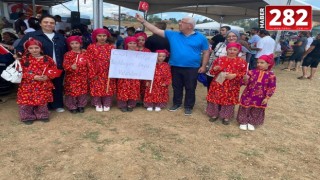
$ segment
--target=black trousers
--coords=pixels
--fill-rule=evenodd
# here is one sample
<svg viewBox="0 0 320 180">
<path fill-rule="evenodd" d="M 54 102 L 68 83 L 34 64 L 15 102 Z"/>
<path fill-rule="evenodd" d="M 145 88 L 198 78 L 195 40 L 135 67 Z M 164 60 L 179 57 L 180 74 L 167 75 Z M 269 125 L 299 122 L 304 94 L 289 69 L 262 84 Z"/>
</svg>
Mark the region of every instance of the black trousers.
<svg viewBox="0 0 320 180">
<path fill-rule="evenodd" d="M 180 67 L 172 66 L 171 69 L 172 77 L 173 97 L 173 103 L 174 105 L 178 105 L 180 106 L 182 104 L 183 92 L 185 88 L 185 91 L 184 108 L 193 108 L 195 103 L 196 98 L 195 97 L 195 92 L 197 84 L 198 68 Z"/>
<path fill-rule="evenodd" d="M 53 83 L 55 88 L 52 92 L 53 92 L 53 102 L 49 103 L 48 104 L 48 108 L 51 109 L 62 108 L 64 107 L 63 102 L 63 86 L 64 74 L 61 75 L 61 76 L 52 80 Z"/>
</svg>

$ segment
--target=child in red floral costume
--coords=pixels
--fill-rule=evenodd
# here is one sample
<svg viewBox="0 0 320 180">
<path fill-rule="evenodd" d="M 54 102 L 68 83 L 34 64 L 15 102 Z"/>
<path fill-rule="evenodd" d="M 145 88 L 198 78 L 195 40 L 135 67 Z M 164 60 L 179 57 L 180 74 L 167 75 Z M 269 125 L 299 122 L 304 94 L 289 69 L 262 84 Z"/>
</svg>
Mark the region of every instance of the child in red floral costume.
<svg viewBox="0 0 320 180">
<path fill-rule="evenodd" d="M 64 86 L 65 94 L 65 104 L 68 109 L 71 113 L 78 113 L 76 112 L 84 113 L 84 108 L 87 103 L 88 83 L 87 78 L 88 80 L 88 73 L 87 60 L 85 55 L 81 52 L 81 48 L 82 40 L 81 36 L 72 36 L 67 39 L 67 43 L 69 47 L 70 51 L 69 51 L 64 55 L 64 59 L 63 66 L 66 73 Z"/>
<path fill-rule="evenodd" d="M 118 106 L 122 112 L 132 112 L 134 107 L 136 107 L 137 102 L 140 98 L 140 80 L 132 79 L 118 79 L 117 82 L 117 100 Z M 127 37 L 125 40 L 125 48 L 128 50 L 132 51 L 136 51 L 137 49 L 137 39 L 138 38 L 130 36 L 132 37 Z M 130 59 L 127 60 L 130 61 Z"/>
<path fill-rule="evenodd" d="M 246 61 L 237 56 L 241 49 L 241 45 L 238 43 L 229 43 L 227 46 L 227 56 L 220 57 L 216 59 L 213 63 L 212 67 L 209 71 L 214 77 L 213 81 L 211 82 L 207 98 L 208 103 L 206 111 L 210 118 L 211 123 L 216 120 L 220 117 L 224 125 L 229 125 L 230 121 L 234 114 L 234 108 L 239 102 L 239 96 L 241 83 L 242 79 L 246 72 L 247 66 Z"/>
<path fill-rule="evenodd" d="M 46 69 L 50 69 L 53 71 L 57 69 L 55 64 L 52 58 L 48 56 L 42 54 L 42 43 L 32 38 L 31 38 L 24 43 L 24 48 L 26 53 L 22 56 L 21 63 L 23 74 L 22 80 L 19 86 L 17 97 L 17 102 L 19 106 L 19 114 L 22 122 L 28 125 L 32 124 L 36 120 L 40 120 L 44 122 L 49 122 L 49 113 L 47 105 L 48 102 L 52 102 L 53 100 L 52 90 L 54 89 L 53 83 L 51 81 L 54 77 L 46 74 Z"/>
<path fill-rule="evenodd" d="M 166 50 L 157 50 L 158 55 L 154 78 L 152 84 L 152 88 L 150 93 L 151 83 L 152 82 L 147 82 L 146 84 L 146 88 L 144 100 L 144 105 L 147 109 L 148 111 L 152 111 L 154 107 L 156 111 L 161 111 L 161 108 L 167 107 L 166 106 L 169 100 L 169 88 L 168 88 L 171 83 L 171 73 L 169 64 L 163 61 L 169 56 L 169 52 Z"/>
<path fill-rule="evenodd" d="M 89 82 L 90 94 L 92 97 L 92 105 L 96 107 L 96 111 L 99 112 L 105 111 L 109 111 L 112 103 L 112 98 L 115 92 L 116 86 L 115 79 L 109 79 L 108 73 L 109 75 L 110 59 L 111 51 L 115 46 L 106 43 L 108 37 L 111 36 L 108 30 L 102 28 L 98 28 L 93 31 L 92 35 L 92 39 L 93 43 L 89 45 L 85 54 L 88 58 L 89 73 Z"/>
</svg>

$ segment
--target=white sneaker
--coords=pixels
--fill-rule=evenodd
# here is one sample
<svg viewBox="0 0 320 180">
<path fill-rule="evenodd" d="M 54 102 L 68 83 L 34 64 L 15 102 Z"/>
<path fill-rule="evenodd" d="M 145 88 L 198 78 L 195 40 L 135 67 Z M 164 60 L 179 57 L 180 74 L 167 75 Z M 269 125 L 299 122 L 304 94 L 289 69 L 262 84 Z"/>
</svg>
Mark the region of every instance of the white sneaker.
<svg viewBox="0 0 320 180">
<path fill-rule="evenodd" d="M 153 111 L 153 108 L 152 107 L 148 107 L 147 110 L 148 111 Z"/>
<path fill-rule="evenodd" d="M 253 125 L 249 124 L 248 125 L 248 130 L 253 131 L 255 130 L 255 127 Z"/>
<path fill-rule="evenodd" d="M 110 111 L 110 107 L 103 106 L 103 111 Z"/>
<path fill-rule="evenodd" d="M 102 112 L 103 110 L 104 109 L 100 106 L 96 106 L 96 111 L 98 112 Z"/>
<path fill-rule="evenodd" d="M 60 113 L 65 111 L 64 108 L 58 108 L 57 107 L 56 112 Z"/>
<path fill-rule="evenodd" d="M 155 111 L 157 112 L 161 111 L 161 108 L 159 107 L 155 107 Z"/>
<path fill-rule="evenodd" d="M 238 127 L 242 130 L 247 130 L 248 129 L 248 125 L 246 124 L 242 124 Z"/>
</svg>

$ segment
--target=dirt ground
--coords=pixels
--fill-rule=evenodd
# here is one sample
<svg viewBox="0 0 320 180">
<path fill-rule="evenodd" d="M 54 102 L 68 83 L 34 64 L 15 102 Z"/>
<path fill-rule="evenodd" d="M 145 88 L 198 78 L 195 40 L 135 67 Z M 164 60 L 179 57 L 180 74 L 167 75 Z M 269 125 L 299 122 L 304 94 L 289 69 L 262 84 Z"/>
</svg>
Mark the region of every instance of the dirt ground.
<svg viewBox="0 0 320 180">
<path fill-rule="evenodd" d="M 68 112 L 61 113 L 51 112 L 51 119 L 49 123 L 37 122 L 28 126 L 19 122 L 18 110 L 14 94 L 2 97 L 8 101 L 0 105 L 0 179 L 6 180 L 31 179 L 59 180 L 134 179 L 181 179 L 185 180 L 196 179 L 250 179 L 254 180 L 261 179 L 317 179 L 320 175 L 320 113 L 319 109 L 320 101 L 320 74 L 313 80 L 299 80 L 295 79 L 301 72 L 286 72 L 280 71 L 281 66 L 276 69 L 278 84 L 276 93 L 271 99 L 266 114 L 265 124 L 252 132 L 238 130 L 238 125 L 235 120 L 228 126 L 222 125 L 220 121 L 215 123 L 210 123 L 204 112 L 206 105 L 206 90 L 202 85 L 198 84 L 196 105 L 192 116 L 184 116 L 183 110 L 172 112 L 165 110 L 158 112 L 148 112 L 143 108 L 136 108 L 132 113 L 123 113 L 114 106 L 110 112 L 97 113 L 93 107 L 87 107 L 85 113 L 73 115 Z"/>
</svg>

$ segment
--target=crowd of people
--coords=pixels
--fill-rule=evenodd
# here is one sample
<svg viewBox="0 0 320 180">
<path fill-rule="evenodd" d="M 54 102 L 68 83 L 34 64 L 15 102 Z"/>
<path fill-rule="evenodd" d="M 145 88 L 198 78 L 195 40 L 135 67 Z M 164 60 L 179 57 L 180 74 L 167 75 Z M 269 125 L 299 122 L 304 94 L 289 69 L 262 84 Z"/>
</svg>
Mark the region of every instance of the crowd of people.
<svg viewBox="0 0 320 180">
<path fill-rule="evenodd" d="M 21 122 L 32 124 L 36 119 L 45 122 L 49 121 L 49 110 L 64 112 L 64 106 L 72 113 L 84 113 L 90 95 L 91 103 L 97 112 L 110 111 L 113 97 L 117 98 L 117 106 L 123 112 L 132 112 L 139 102 L 142 102 L 147 111 L 160 111 L 167 106 L 169 99 L 169 86 L 172 85 L 173 91 L 173 104 L 168 111 L 176 111 L 183 106 L 185 115 L 191 115 L 196 102 L 196 88 L 199 74 L 205 74 L 208 88 L 206 112 L 211 123 L 220 118 L 224 125 L 228 125 L 233 117 L 235 105 L 239 105 L 237 120 L 241 130 L 254 130 L 256 126 L 263 124 L 268 101 L 275 91 L 276 87 L 276 77 L 271 68 L 276 64 L 274 60 L 274 51 L 280 52 L 290 49 L 288 44 L 281 40 L 278 45 L 265 29 L 252 28 L 250 32 L 251 38 L 247 39 L 247 34 L 241 33 L 226 26 L 221 27 L 220 32 L 209 41 L 201 34 L 194 30 L 195 20 L 190 17 L 183 18 L 179 23 L 179 31 L 167 30 L 165 22 L 157 22 L 154 26 L 137 13 L 136 19 L 144 26 L 154 34 L 149 37 L 143 31 L 137 31 L 132 27 L 127 28 L 127 37 L 122 37 L 119 32 L 114 32 L 106 27 L 94 29 L 91 33 L 85 25 L 77 25 L 72 28 L 62 23 L 59 16 L 44 15 L 40 18 L 29 18 L 27 25 L 22 14 L 15 24 L 15 33 L 2 33 L 2 42 L 10 50 L 15 50 L 15 59 L 20 59 L 23 71 L 22 81 L 19 85 L 17 100 Z M 116 48 L 130 51 L 153 52 L 158 52 L 157 62 L 153 81 L 133 79 L 117 79 L 109 78 L 109 74 L 111 50 Z M 299 66 L 298 62 L 303 61 L 302 65 L 303 75 L 298 79 L 312 79 L 319 63 L 320 49 L 320 40 L 310 41 L 310 32 L 300 32 L 301 38 L 295 43 L 289 65 L 285 70 L 290 70 L 294 60 L 296 64 L 296 70 Z M 48 72 L 48 68 L 52 71 L 64 70 L 60 76 L 54 76 Z M 308 66 L 311 66 L 311 75 L 307 77 L 306 72 Z M 247 86 L 241 96 L 240 89 L 242 85 Z M 66 33 L 71 28 L 70 32 Z"/>
</svg>

